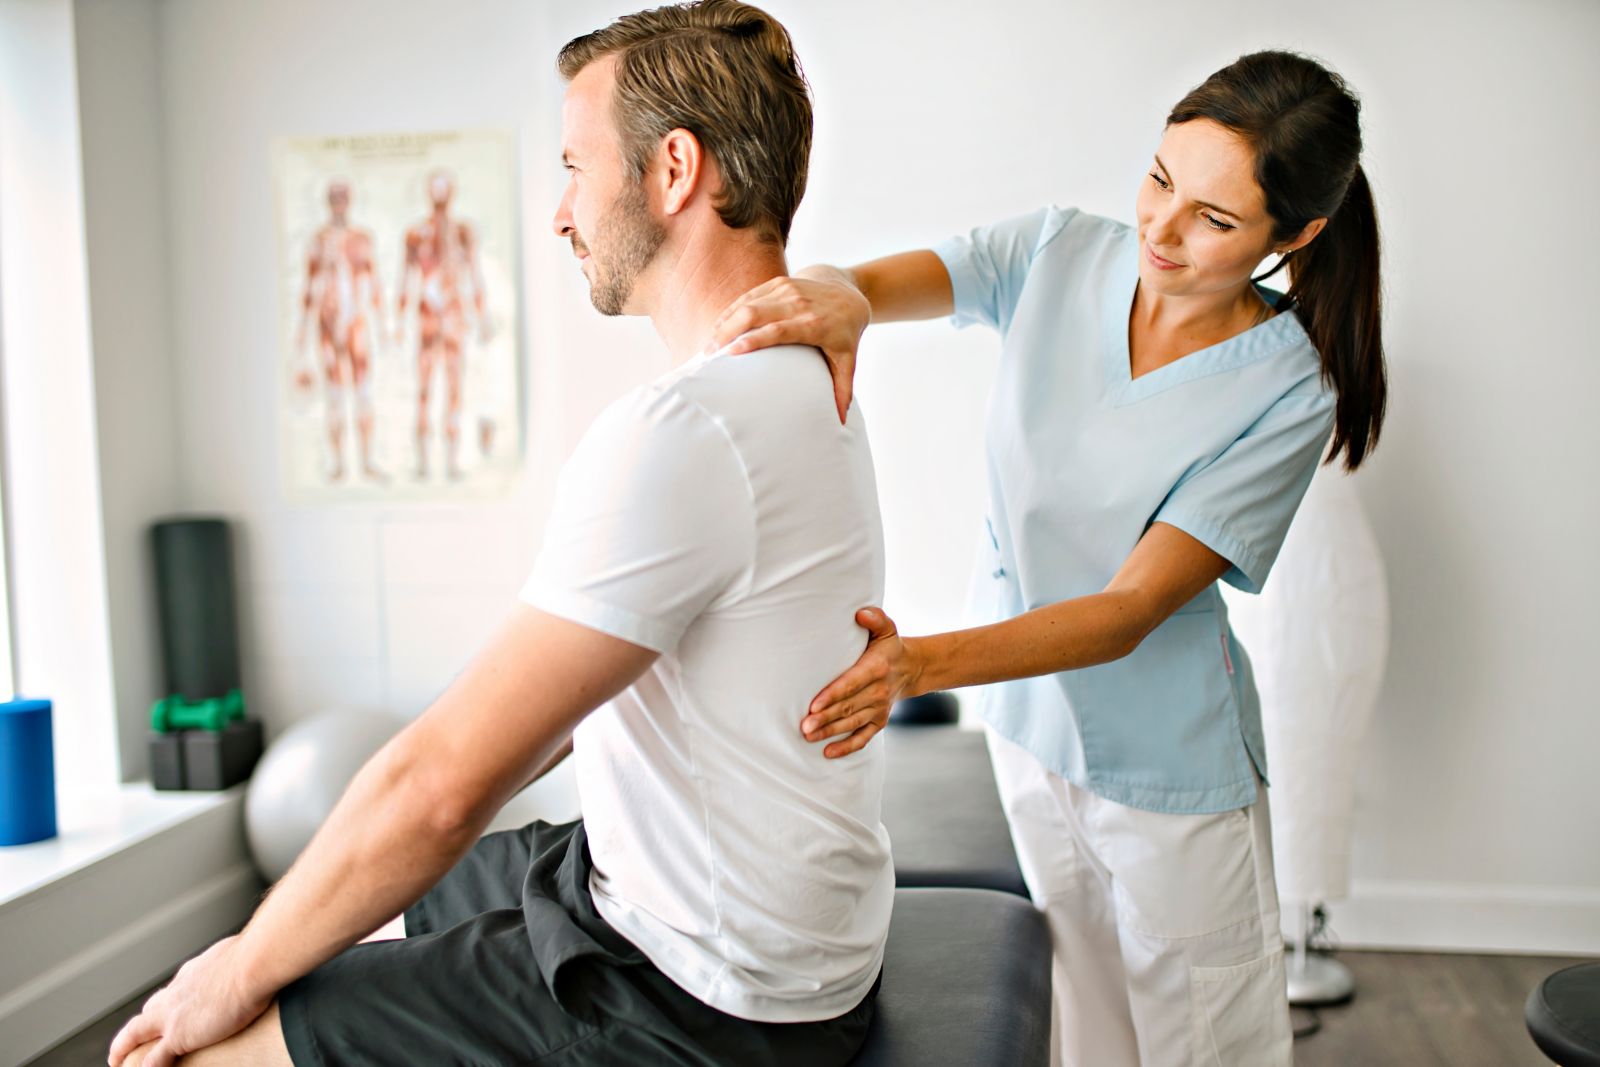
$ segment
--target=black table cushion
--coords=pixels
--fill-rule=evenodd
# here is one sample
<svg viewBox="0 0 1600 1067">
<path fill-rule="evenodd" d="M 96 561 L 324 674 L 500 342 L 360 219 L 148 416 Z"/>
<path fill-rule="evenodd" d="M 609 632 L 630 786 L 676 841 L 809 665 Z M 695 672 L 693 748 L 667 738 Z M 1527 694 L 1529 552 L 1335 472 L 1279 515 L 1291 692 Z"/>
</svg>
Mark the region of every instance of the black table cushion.
<svg viewBox="0 0 1600 1067">
<path fill-rule="evenodd" d="M 1027 897 L 1027 893 L 996 787 L 983 733 L 950 726 L 907 726 L 891 726 L 877 742 L 887 745 L 887 766 L 881 817 L 890 835 L 898 886 L 905 887 L 964 887 L 992 889 Z"/>
<path fill-rule="evenodd" d="M 853 1067 L 1043 1067 L 1048 1064 L 1051 1005 L 1051 946 L 1044 917 L 1024 898 L 988 889 L 897 889 L 875 1019 Z"/>
<path fill-rule="evenodd" d="M 1525 1008 L 1526 1025 L 1535 1042 L 1544 1053 L 1563 1067 L 1600 1067 L 1600 963 L 1585 963 L 1564 969 L 1549 976 L 1531 992 Z"/>
</svg>

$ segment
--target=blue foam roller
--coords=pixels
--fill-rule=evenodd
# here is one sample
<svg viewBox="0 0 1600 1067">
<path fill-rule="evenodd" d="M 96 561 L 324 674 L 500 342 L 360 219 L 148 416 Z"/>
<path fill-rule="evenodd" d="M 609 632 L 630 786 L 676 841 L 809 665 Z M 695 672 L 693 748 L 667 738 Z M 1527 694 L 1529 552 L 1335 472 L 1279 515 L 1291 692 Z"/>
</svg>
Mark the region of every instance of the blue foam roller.
<svg viewBox="0 0 1600 1067">
<path fill-rule="evenodd" d="M 18 699 L 0 703 L 0 846 L 19 845 L 54 837 L 57 833 L 56 802 L 54 785 L 51 701 Z"/>
</svg>

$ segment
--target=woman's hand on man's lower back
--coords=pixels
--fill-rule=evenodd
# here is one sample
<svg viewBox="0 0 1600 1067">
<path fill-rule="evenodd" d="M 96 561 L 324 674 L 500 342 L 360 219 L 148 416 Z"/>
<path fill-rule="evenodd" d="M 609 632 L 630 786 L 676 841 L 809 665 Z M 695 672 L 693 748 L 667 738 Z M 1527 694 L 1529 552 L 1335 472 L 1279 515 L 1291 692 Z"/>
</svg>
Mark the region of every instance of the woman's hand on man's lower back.
<svg viewBox="0 0 1600 1067">
<path fill-rule="evenodd" d="M 823 749 L 826 758 L 838 758 L 859 751 L 886 726 L 892 706 L 900 697 L 913 695 L 922 669 L 913 643 L 901 638 L 892 620 L 878 608 L 867 608 L 857 612 L 856 621 L 871 634 L 868 645 L 856 663 L 817 694 L 800 728 L 808 741 L 834 740 Z"/>
</svg>

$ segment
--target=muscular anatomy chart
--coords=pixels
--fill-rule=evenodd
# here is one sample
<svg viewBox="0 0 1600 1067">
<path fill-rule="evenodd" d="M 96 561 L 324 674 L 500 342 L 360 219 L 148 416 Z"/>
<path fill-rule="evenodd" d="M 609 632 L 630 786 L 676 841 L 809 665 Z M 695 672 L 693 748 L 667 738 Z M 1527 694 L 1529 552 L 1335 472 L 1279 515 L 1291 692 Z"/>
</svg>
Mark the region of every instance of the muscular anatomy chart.
<svg viewBox="0 0 1600 1067">
<path fill-rule="evenodd" d="M 274 146 L 280 244 L 279 282 L 283 348 L 280 359 L 282 464 L 285 493 L 294 501 L 391 500 L 492 495 L 508 487 L 521 462 L 520 321 L 515 265 L 513 138 L 507 133 L 446 133 L 283 139 Z"/>
<path fill-rule="evenodd" d="M 446 393 L 444 432 L 446 475 L 453 480 L 461 478 L 458 456 L 462 394 L 462 355 L 466 337 L 467 307 L 470 303 L 481 343 L 487 344 L 491 336 L 473 226 L 451 215 L 450 207 L 455 183 L 449 172 L 439 171 L 428 177 L 429 215 L 408 229 L 405 236 L 405 257 L 398 301 L 398 317 L 404 318 L 411 296 L 415 295 L 418 329 L 417 353 L 418 393 L 416 428 L 416 476 L 426 479 L 429 469 L 430 389 L 435 376 L 442 375 Z M 480 437 L 482 443 L 493 439 Z"/>
<path fill-rule="evenodd" d="M 326 187 L 330 220 L 312 238 L 307 255 L 301 322 L 295 337 L 295 352 L 304 351 L 309 327 L 314 320 L 319 368 L 325 386 L 324 413 L 329 449 L 328 481 L 336 483 L 345 479 L 345 432 L 347 403 L 353 402 L 359 438 L 361 475 L 381 484 L 386 476 L 373 464 L 372 443 L 374 420 L 369 376 L 373 326 L 368 317 L 377 320 L 377 332 L 381 335 L 382 302 L 371 233 L 349 224 L 350 187 L 347 181 L 335 179 Z M 302 366 L 296 378 L 296 388 L 311 389 L 317 372 Z"/>
</svg>

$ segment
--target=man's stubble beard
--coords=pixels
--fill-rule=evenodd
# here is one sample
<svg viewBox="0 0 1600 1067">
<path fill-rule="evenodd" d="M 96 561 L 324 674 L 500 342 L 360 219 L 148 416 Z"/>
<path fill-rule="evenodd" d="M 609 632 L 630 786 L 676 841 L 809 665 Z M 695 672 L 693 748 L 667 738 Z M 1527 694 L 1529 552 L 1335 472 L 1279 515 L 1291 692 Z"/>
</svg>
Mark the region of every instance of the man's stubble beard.
<svg viewBox="0 0 1600 1067">
<path fill-rule="evenodd" d="M 597 228 L 595 245 L 589 246 L 595 276 L 591 286 L 591 300 L 597 311 L 606 316 L 621 316 L 640 275 L 654 259 L 666 237 L 665 227 L 651 215 L 642 183 L 635 183 L 620 193 Z M 595 246 L 603 251 L 596 255 Z"/>
</svg>

